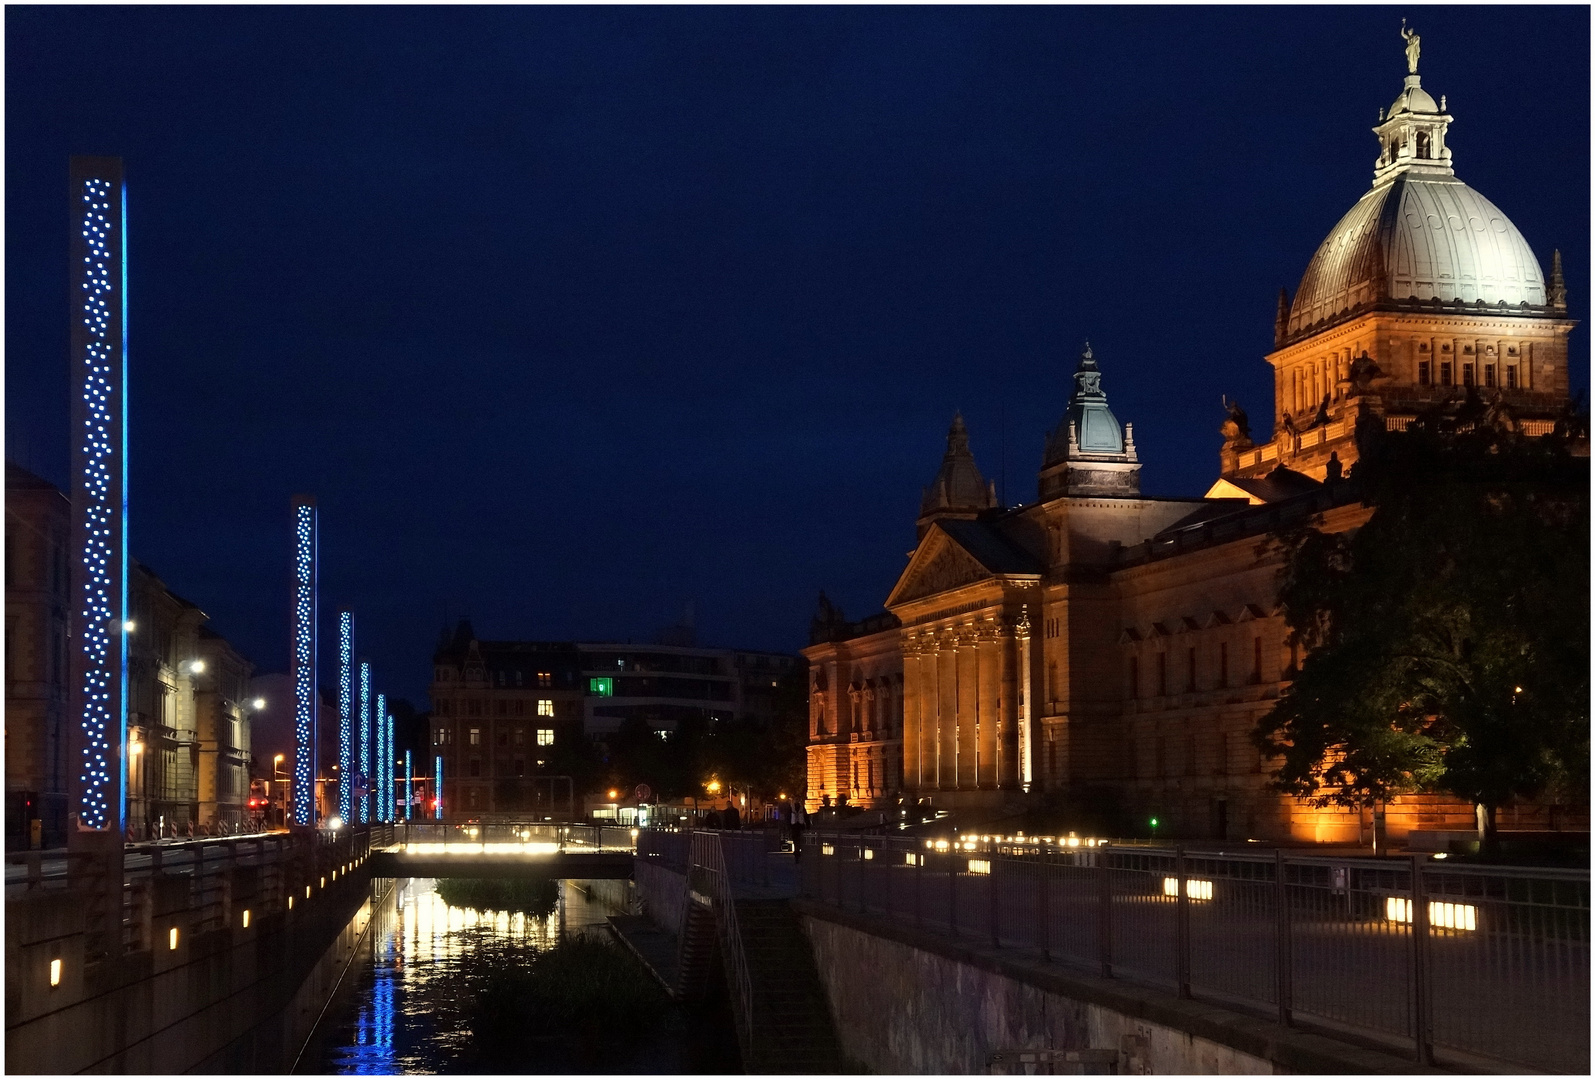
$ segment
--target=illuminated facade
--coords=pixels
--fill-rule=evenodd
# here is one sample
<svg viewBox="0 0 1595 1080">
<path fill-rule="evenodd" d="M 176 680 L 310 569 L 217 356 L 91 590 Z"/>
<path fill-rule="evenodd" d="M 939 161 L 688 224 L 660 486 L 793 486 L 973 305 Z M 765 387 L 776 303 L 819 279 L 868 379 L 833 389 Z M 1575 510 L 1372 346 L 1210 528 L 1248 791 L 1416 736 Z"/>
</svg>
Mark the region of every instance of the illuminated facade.
<svg viewBox="0 0 1595 1080">
<path fill-rule="evenodd" d="M 72 368 L 72 515 L 73 533 L 72 594 L 71 711 L 75 718 L 77 791 L 76 808 L 82 827 L 122 830 L 125 814 L 126 783 L 127 597 L 126 511 L 127 507 L 127 318 L 126 205 L 122 163 L 118 158 L 73 157 L 70 162 L 72 228 L 69 260 L 72 304 L 70 341 Z"/>
<path fill-rule="evenodd" d="M 317 825 L 316 784 L 319 774 L 319 703 L 317 673 L 318 537 L 317 511 L 314 500 L 307 496 L 299 496 L 294 502 L 294 585 L 291 669 L 295 699 L 295 748 L 293 782 L 293 824 L 304 826 Z"/>
<path fill-rule="evenodd" d="M 376 822 L 388 822 L 387 802 L 388 794 L 387 772 L 390 753 L 387 745 L 386 694 L 377 693 L 374 717 L 375 753 L 374 797 L 373 816 Z"/>
<path fill-rule="evenodd" d="M 352 743 L 353 696 L 352 679 L 352 612 L 342 611 L 339 617 L 339 813 L 344 822 L 353 822 L 352 787 L 353 766 Z"/>
<path fill-rule="evenodd" d="M 1568 405 L 1566 299 L 1557 257 L 1547 279 L 1528 244 L 1499 209 L 1456 179 L 1444 137 L 1451 118 L 1412 74 L 1381 123 L 1374 185 L 1314 254 L 1293 301 L 1282 297 L 1276 328 L 1274 422 L 1268 442 L 1252 442 L 1248 418 L 1236 407 L 1223 424 L 1220 477 L 1201 499 L 1142 496 L 1133 430 L 1115 417 L 1107 401 L 1114 366 L 1083 350 L 1058 425 L 1046 440 L 1035 503 L 1006 510 L 987 497 L 961 420 L 955 419 L 942 467 L 922 501 L 916 550 L 884 605 L 896 626 L 817 619 L 812 646 L 808 805 L 892 806 L 899 802 L 995 817 L 1020 812 L 1053 793 L 1184 837 L 1357 842 L 1372 834 L 1371 815 L 1310 807 L 1268 789 L 1273 761 L 1260 755 L 1249 736 L 1291 681 L 1301 658 L 1277 603 L 1282 551 L 1271 535 L 1283 524 L 1316 518 L 1330 531 L 1356 529 L 1371 513 L 1339 480 L 1355 461 L 1358 425 L 1400 430 L 1423 409 L 1476 393 L 1497 416 L 1531 435 L 1549 433 Z M 1406 796 L 1387 808 L 1388 833 L 1473 828 L 1473 808 L 1438 796 Z M 1503 808 L 1504 827 L 1545 827 L 1549 807 Z M 879 759 L 900 764 L 881 791 L 859 767 L 879 745 Z M 1564 814 L 1563 821 L 1588 820 L 1586 806 Z"/>
</svg>

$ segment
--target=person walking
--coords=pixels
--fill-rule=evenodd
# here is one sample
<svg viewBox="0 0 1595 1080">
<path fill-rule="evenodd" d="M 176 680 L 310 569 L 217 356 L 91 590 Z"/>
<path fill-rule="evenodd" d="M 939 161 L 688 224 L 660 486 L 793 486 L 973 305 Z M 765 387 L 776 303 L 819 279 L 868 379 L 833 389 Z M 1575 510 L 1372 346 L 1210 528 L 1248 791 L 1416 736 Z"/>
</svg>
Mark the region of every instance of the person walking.
<svg viewBox="0 0 1595 1080">
<path fill-rule="evenodd" d="M 808 826 L 808 815 L 802 801 L 794 802 L 791 823 L 791 832 L 795 859 L 800 859 L 803 851 L 803 835 Z"/>
</svg>

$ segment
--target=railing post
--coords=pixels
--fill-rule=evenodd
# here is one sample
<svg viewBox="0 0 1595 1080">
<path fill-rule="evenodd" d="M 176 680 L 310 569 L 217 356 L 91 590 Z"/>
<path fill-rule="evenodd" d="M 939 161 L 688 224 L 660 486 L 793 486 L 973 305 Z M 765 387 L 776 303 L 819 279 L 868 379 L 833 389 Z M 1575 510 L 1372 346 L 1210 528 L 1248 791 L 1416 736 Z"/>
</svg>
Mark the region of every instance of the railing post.
<svg viewBox="0 0 1595 1080">
<path fill-rule="evenodd" d="M 1432 1040 L 1429 1028 L 1429 988 L 1427 980 L 1427 957 L 1429 941 L 1429 922 L 1427 901 L 1422 882 L 1422 868 L 1426 856 L 1416 853 L 1411 856 L 1411 898 L 1412 975 L 1414 1022 L 1414 1034 L 1418 1064 L 1425 1067 L 1433 1064 Z"/>
<path fill-rule="evenodd" d="M 1040 878 L 1038 912 L 1038 933 L 1037 938 L 1043 961 L 1050 961 L 1050 922 L 1049 915 L 1050 855 L 1043 853 L 1038 858 Z"/>
<path fill-rule="evenodd" d="M 1176 971 L 1178 996 L 1187 999 L 1191 998 L 1190 983 L 1190 921 L 1189 893 L 1185 852 L 1183 845 L 1178 845 L 1175 852 L 1176 890 Z"/>
<path fill-rule="evenodd" d="M 957 891 L 956 886 L 958 871 L 958 864 L 961 857 L 955 854 L 949 864 L 949 932 L 952 937 L 957 937 Z"/>
<path fill-rule="evenodd" d="M 988 894 L 989 900 L 989 916 L 991 943 L 994 948 L 1001 948 L 999 918 L 998 865 L 997 851 L 993 850 L 989 854 Z"/>
<path fill-rule="evenodd" d="M 914 919 L 916 928 L 922 927 L 922 881 L 928 856 L 925 850 L 920 850 L 916 854 L 913 903 Z"/>
<path fill-rule="evenodd" d="M 1288 886 L 1285 872 L 1286 868 L 1282 850 L 1276 848 L 1275 872 L 1276 878 L 1276 989 L 1279 1022 L 1285 1026 L 1291 1026 L 1293 1004 L 1292 941 Z"/>
<path fill-rule="evenodd" d="M 1103 977 L 1112 978 L 1112 951 L 1111 947 L 1112 929 L 1111 909 L 1112 893 L 1111 872 L 1106 851 L 1099 845 L 1096 855 L 1098 871 L 1098 927 L 1100 970 Z"/>
</svg>

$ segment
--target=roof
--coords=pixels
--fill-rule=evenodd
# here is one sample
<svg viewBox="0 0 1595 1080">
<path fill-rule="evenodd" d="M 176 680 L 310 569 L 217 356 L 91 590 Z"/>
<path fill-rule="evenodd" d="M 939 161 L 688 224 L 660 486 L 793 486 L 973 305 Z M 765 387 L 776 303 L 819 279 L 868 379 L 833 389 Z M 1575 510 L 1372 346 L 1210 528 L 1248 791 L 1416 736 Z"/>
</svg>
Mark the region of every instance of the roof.
<svg viewBox="0 0 1595 1080">
<path fill-rule="evenodd" d="M 1231 477 L 1222 477 L 1210 488 L 1205 497 L 1211 499 L 1224 499 L 1245 497 L 1251 505 L 1276 502 L 1316 490 L 1321 486 L 1320 482 L 1304 474 L 1280 465 L 1264 476 L 1251 478 Z"/>
<path fill-rule="evenodd" d="M 1045 572 L 1045 566 L 1030 553 L 1009 539 L 995 522 L 960 520 L 941 520 L 936 525 L 990 572 L 996 574 L 1041 574 Z"/>
<path fill-rule="evenodd" d="M 980 472 L 970 448 L 967 430 L 960 413 L 955 415 L 947 436 L 947 448 L 941 465 L 931 485 L 924 490 L 921 505 L 921 517 L 945 510 L 970 512 L 994 507 L 996 501 L 992 489 Z"/>
<path fill-rule="evenodd" d="M 56 485 L 35 474 L 12 461 L 6 460 L 6 490 L 34 490 L 59 491 Z"/>
</svg>

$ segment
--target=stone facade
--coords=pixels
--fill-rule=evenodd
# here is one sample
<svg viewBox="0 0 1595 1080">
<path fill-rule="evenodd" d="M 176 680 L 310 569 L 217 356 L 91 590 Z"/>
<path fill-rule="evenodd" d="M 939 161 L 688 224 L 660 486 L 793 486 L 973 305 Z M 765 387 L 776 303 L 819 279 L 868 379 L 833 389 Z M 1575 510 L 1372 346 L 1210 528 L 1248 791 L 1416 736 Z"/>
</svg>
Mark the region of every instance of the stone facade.
<svg viewBox="0 0 1595 1080">
<path fill-rule="evenodd" d="M 901 761 L 901 799 L 938 809 L 1013 812 L 1054 790 L 1117 806 L 1121 821 L 1159 819 L 1161 834 L 1196 838 L 1360 842 L 1372 831 L 1371 818 L 1281 797 L 1267 788 L 1274 762 L 1259 755 L 1250 734 L 1286 688 L 1302 659 L 1277 602 L 1283 551 L 1273 536 L 1283 527 L 1312 520 L 1331 532 L 1358 528 L 1371 514 L 1341 480 L 1357 459 L 1357 436 L 1366 424 L 1397 431 L 1422 412 L 1476 395 L 1501 420 L 1531 435 L 1550 433 L 1568 409 L 1567 314 L 1559 258 L 1547 284 L 1525 241 L 1496 208 L 1454 178 L 1442 136 L 1449 119 L 1411 77 L 1384 125 L 1376 186 L 1314 256 L 1293 304 L 1283 295 L 1276 325 L 1274 424 L 1268 442 L 1255 443 L 1239 405 L 1224 422 L 1220 477 L 1203 498 L 1142 496 L 1132 430 L 1109 410 L 1102 369 L 1087 345 L 1063 417 L 1047 440 L 1035 503 L 1011 509 L 927 495 L 917 524 L 919 544 L 884 605 L 899 629 L 843 634 L 805 650 L 814 665 L 809 803 L 846 783 L 850 802 L 864 801 L 850 777 L 858 728 L 842 695 L 866 669 L 901 667 L 902 730 L 881 756 Z M 1388 833 L 1469 827 L 1472 808 L 1440 797 L 1413 796 L 1387 809 Z M 963 490 L 981 489 L 966 430 L 958 420 L 935 490 L 944 490 L 956 449 Z M 1541 825 L 1544 807 L 1505 809 L 1502 824 Z M 1376 228 L 1394 209 L 1437 207 L 1433 216 L 1412 211 Z"/>
</svg>

